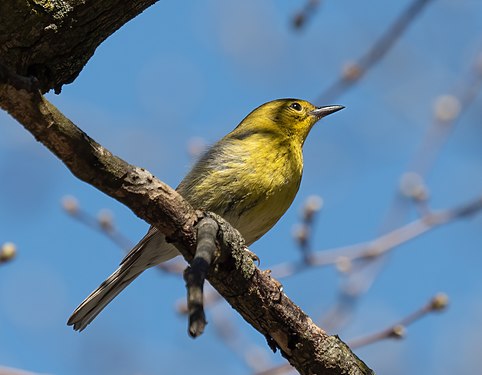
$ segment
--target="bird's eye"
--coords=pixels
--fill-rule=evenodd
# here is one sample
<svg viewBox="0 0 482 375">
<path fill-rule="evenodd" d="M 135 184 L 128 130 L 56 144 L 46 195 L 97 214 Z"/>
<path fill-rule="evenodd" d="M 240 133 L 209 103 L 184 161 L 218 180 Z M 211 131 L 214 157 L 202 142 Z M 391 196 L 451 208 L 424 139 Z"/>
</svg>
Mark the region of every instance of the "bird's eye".
<svg viewBox="0 0 482 375">
<path fill-rule="evenodd" d="M 294 103 L 293 103 L 289 106 L 292 108 L 296 110 L 297 111 L 301 111 L 302 108 L 300 104 L 296 102 Z"/>
</svg>

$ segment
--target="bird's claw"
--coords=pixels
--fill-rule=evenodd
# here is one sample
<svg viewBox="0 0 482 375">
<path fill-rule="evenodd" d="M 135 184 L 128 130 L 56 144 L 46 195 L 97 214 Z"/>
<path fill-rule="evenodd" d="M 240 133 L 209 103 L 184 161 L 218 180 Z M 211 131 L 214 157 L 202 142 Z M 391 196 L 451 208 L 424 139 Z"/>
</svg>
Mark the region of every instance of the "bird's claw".
<svg viewBox="0 0 482 375">
<path fill-rule="evenodd" d="M 251 251 L 247 248 L 245 248 L 245 252 L 246 251 L 248 256 L 254 261 L 252 262 L 257 262 L 258 268 L 260 265 L 260 259 L 255 253 Z"/>
</svg>

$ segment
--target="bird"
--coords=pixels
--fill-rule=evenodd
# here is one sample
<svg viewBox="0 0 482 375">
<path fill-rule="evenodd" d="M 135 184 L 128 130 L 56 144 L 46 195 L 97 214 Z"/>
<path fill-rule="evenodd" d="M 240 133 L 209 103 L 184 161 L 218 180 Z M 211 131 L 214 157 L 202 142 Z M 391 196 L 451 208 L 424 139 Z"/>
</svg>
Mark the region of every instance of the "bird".
<svg viewBox="0 0 482 375">
<path fill-rule="evenodd" d="M 303 170 L 303 161 L 302 148 L 311 129 L 320 119 L 344 108 L 340 105 L 331 105 L 318 107 L 304 100 L 287 98 L 270 101 L 256 108 L 243 119 L 236 128 L 208 149 L 195 164 L 176 189 L 195 209 L 213 212 L 221 216 L 241 233 L 248 247 L 270 230 L 289 208 L 297 193 L 301 182 Z M 176 257 L 179 253 L 175 247 L 167 242 L 164 235 L 151 225 L 146 235 L 130 251 L 124 258 L 115 272 L 111 275 L 77 307 L 67 322 L 74 330 L 81 331 L 125 288 L 144 271 L 149 268 Z"/>
</svg>

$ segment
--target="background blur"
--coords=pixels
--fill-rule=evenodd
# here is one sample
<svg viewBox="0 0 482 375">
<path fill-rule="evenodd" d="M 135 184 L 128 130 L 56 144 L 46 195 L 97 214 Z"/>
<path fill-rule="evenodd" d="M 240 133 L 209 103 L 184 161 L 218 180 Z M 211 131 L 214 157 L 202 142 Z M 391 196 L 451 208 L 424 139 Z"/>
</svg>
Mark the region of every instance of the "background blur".
<svg viewBox="0 0 482 375">
<path fill-rule="evenodd" d="M 301 256 L 292 234 L 304 201 L 313 194 L 323 197 L 324 205 L 312 238 L 315 251 L 371 240 L 389 229 L 418 218 L 412 202 L 406 201 L 407 212 L 390 225 L 386 219 L 398 190 L 399 182 L 433 123 L 435 102 L 450 111 L 455 102 L 441 95 L 460 95 L 475 81 L 471 71 L 482 51 L 482 1 L 472 0 L 442 0 L 430 2 L 378 65 L 369 70 L 354 87 L 328 102 L 319 102 L 320 95 L 337 79 L 346 64 L 363 56 L 411 2 L 407 1 L 325 1 L 299 30 L 293 27 L 293 17 L 307 4 L 303 1 L 189 1 L 179 2 L 160 1 L 105 41 L 73 84 L 64 87 L 61 95 L 47 97 L 93 138 L 129 162 L 146 168 L 174 188 L 193 163 L 189 150 L 204 142 L 211 144 L 235 127 L 253 108 L 274 98 L 299 97 L 320 104 L 343 104 L 347 109 L 321 121 L 313 130 L 305 146 L 305 172 L 300 191 L 291 209 L 270 233 L 250 248 L 259 255 L 263 269 Z M 186 318 L 176 313 L 175 302 L 185 294 L 183 280 L 151 269 L 120 295 L 82 334 L 65 325 L 73 309 L 117 267 L 123 251 L 104 236 L 68 216 L 61 206 L 62 196 L 75 196 L 81 208 L 95 216 L 104 209 L 112 211 L 116 228 L 135 243 L 149 227 L 126 208 L 73 177 L 61 163 L 5 113 L 0 113 L 0 243 L 15 242 L 19 254 L 14 261 L 0 266 L 0 364 L 46 374 L 248 374 L 254 371 L 241 356 L 253 352 L 258 370 L 284 362 L 280 355 L 269 352 L 264 339 L 222 302 L 206 312 L 209 323 L 204 335 L 194 341 L 188 337 Z M 430 315 L 408 327 L 406 339 L 382 341 L 356 350 L 357 354 L 379 374 L 435 374 L 472 373 L 482 365 L 482 276 L 482 214 L 443 226 L 392 251 L 368 293 L 359 299 L 351 319 L 331 332 L 346 340 L 382 329 L 425 304 L 436 293 L 443 290 L 450 298 L 450 307 L 441 314 Z M 482 98 L 480 94 L 454 125 L 426 177 L 432 209 L 450 208 L 469 201 L 482 194 Z M 339 293 L 340 275 L 334 266 L 311 270 L 282 280 L 286 293 L 315 320 L 322 318 L 333 306 Z"/>
</svg>

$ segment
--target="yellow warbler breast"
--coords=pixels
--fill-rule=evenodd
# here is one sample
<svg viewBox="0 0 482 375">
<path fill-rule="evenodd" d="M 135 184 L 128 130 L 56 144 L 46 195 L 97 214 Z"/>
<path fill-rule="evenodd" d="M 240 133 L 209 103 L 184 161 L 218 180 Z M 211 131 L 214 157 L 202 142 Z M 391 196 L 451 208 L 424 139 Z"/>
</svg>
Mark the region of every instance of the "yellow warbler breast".
<svg viewBox="0 0 482 375">
<path fill-rule="evenodd" d="M 260 131 L 229 135 L 212 147 L 180 184 L 178 191 L 196 208 L 212 211 L 220 215 L 240 231 L 248 244 L 253 243 L 268 231 L 281 217 L 290 206 L 298 190 L 301 181 L 303 165 L 301 146 L 281 134 Z"/>
</svg>

